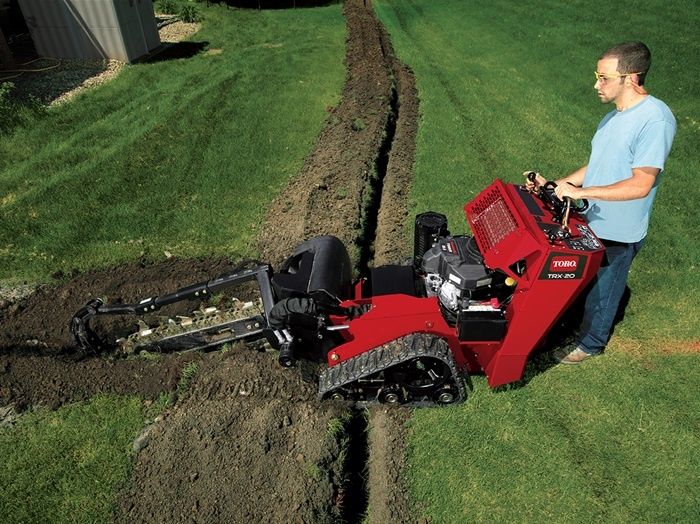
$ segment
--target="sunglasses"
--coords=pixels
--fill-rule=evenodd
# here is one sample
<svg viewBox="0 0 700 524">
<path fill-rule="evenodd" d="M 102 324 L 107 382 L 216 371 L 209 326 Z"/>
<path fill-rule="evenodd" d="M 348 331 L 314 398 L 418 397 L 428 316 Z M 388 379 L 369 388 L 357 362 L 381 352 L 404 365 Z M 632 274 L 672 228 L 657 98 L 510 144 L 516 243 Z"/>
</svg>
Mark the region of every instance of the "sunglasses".
<svg viewBox="0 0 700 524">
<path fill-rule="evenodd" d="M 594 73 L 596 80 L 603 82 L 614 79 L 621 78 L 632 75 L 637 74 L 641 74 L 640 72 L 626 73 L 600 73 L 594 70 Z"/>
</svg>

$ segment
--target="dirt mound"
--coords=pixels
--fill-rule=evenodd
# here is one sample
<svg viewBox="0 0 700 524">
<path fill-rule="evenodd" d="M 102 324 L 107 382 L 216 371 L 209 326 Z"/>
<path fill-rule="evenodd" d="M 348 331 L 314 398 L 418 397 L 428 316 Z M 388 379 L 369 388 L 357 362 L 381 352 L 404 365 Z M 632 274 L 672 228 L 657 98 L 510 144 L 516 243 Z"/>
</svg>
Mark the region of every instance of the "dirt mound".
<svg viewBox="0 0 700 524">
<path fill-rule="evenodd" d="M 69 330 L 71 316 L 90 299 L 98 297 L 107 297 L 110 303 L 132 303 L 145 298 L 171 292 L 187 284 L 208 280 L 222 273 L 236 270 L 235 266 L 225 259 L 180 260 L 172 258 L 158 263 L 137 262 L 83 274 L 56 286 L 43 286 L 29 296 L 15 303 L 6 303 L 0 306 L 0 324 L 3 328 L 0 334 L 0 352 L 26 350 L 31 353 L 66 353 L 76 348 Z M 65 275 L 55 275 L 61 279 Z"/>
<path fill-rule="evenodd" d="M 343 426 L 340 420 L 347 416 L 346 407 L 316 401 L 316 384 L 302 367 L 290 370 L 279 367 L 271 355 L 237 348 L 226 353 L 213 355 L 203 363 L 187 397 L 162 421 L 150 431 L 148 446 L 140 454 L 136 463 L 132 484 L 124 490 L 118 503 L 117 522 L 336 522 L 341 514 L 336 503 L 338 487 L 341 483 L 341 433 L 332 430 Z"/>
<path fill-rule="evenodd" d="M 397 523 L 401 524 L 414 522 L 418 520 L 411 517 L 410 506 L 406 488 L 403 483 L 406 442 L 406 425 L 410 417 L 410 409 L 398 407 L 375 407 L 370 413 L 368 440 L 369 454 L 368 475 L 369 507 L 371 511 L 367 522 L 371 524 Z"/>
<path fill-rule="evenodd" d="M 396 58 L 388 36 L 366 0 L 346 0 L 344 10 L 348 28 L 346 64 L 348 73 L 340 105 L 333 109 L 315 148 L 306 160 L 299 176 L 292 180 L 270 209 L 259 245 L 265 259 L 277 264 L 300 242 L 318 234 L 334 234 L 346 244 L 356 265 L 378 265 L 398 262 L 411 255 L 404 228 L 408 214 L 408 196 L 411 184 L 418 122 L 418 99 L 413 72 Z M 376 524 L 413 522 L 405 489 L 402 485 L 405 443 L 405 423 L 409 416 L 409 410 L 387 410 L 380 408 L 370 412 L 368 445 L 370 458 L 367 469 L 368 521 Z"/>
<path fill-rule="evenodd" d="M 17 410 L 30 405 L 45 405 L 55 408 L 66 403 L 84 400 L 97 393 L 137 394 L 150 399 L 156 398 L 162 392 L 175 391 L 182 368 L 198 355 L 163 355 L 158 360 L 113 358 L 80 358 L 68 327 L 72 315 L 91 298 L 108 296 L 111 302 L 130 302 L 176 290 L 185 283 L 209 279 L 214 275 L 235 269 L 228 261 L 220 259 L 185 260 L 171 259 L 155 264 L 136 263 L 84 274 L 58 286 L 43 286 L 29 296 L 15 303 L 5 302 L 0 312 L 0 406 L 14 404 Z"/>
<path fill-rule="evenodd" d="M 406 236 L 405 226 L 408 220 L 408 197 L 412 184 L 419 111 L 419 100 L 414 76 L 411 70 L 395 57 L 387 34 L 382 30 L 382 44 L 393 74 L 396 92 L 395 107 L 396 118 L 393 138 L 387 160 L 386 173 L 383 180 L 380 204 L 378 210 L 376 233 L 373 248 L 373 266 L 400 262 L 411 255 L 410 244 Z"/>
<path fill-rule="evenodd" d="M 86 400 L 99 393 L 128 394 L 137 394 L 147 399 L 155 399 L 162 393 L 174 391 L 177 386 L 183 366 L 201 356 L 195 354 L 167 355 L 154 362 L 139 358 L 130 360 L 122 359 L 114 360 L 94 358 L 79 361 L 30 355 L 0 355 L 0 406 L 14 405 L 15 409 L 22 410 L 28 406 L 44 405 L 54 410 L 62 405 L 71 402 Z"/>
<path fill-rule="evenodd" d="M 370 7 L 366 7 L 362 0 L 345 1 L 344 11 L 348 28 L 346 59 L 347 77 L 340 104 L 333 109 L 312 153 L 306 159 L 300 174 L 292 180 L 269 210 L 259 243 L 260 250 L 264 258 L 276 264 L 287 256 L 297 244 L 315 235 L 330 234 L 339 237 L 348 247 L 355 262 L 359 260 L 359 243 L 367 240 L 364 235 L 369 203 L 376 200 L 378 177 L 383 176 L 378 170 L 385 143 L 387 128 L 391 126 L 395 108 L 391 107 L 395 96 L 391 65 L 387 57 L 388 50 L 383 46 L 383 30 Z"/>
</svg>

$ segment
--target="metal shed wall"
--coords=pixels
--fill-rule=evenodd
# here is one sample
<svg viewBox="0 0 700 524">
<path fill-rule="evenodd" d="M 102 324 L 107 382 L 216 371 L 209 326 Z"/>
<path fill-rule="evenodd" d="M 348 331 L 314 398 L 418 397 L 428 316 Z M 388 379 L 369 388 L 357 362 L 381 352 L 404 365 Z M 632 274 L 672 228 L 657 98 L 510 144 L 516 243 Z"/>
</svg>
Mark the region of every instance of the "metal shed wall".
<svg viewBox="0 0 700 524">
<path fill-rule="evenodd" d="M 153 8 L 152 0 L 18 0 L 38 54 L 59 58 L 111 58 L 130 62 L 148 53 L 160 44 Z"/>
</svg>

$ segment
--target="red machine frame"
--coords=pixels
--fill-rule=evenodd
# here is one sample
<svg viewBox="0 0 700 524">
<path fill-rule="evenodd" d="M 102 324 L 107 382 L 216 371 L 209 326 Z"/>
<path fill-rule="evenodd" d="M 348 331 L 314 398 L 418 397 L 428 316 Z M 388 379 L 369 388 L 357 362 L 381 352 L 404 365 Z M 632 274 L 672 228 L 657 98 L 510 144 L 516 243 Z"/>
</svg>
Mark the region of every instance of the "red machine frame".
<svg viewBox="0 0 700 524">
<path fill-rule="evenodd" d="M 458 368 L 469 373 L 484 372 L 492 388 L 522 379 L 528 357 L 578 295 L 593 279 L 602 261 L 604 247 L 579 215 L 572 213 L 568 221 L 568 230 L 555 220 L 550 209 L 521 186 L 496 180 L 465 207 L 465 213 L 487 268 L 499 271 L 511 278 L 515 286 L 512 298 L 504 305 L 495 303 L 496 308 L 502 308 L 506 322 L 505 334 L 501 340 L 460 340 L 457 329 L 445 320 L 436 297 L 422 298 L 399 294 L 366 297 L 362 295 L 362 281 L 356 285 L 354 299 L 343 302 L 342 306 L 370 305 L 368 312 L 350 321 L 343 317 L 331 317 L 331 321 L 339 328 L 345 342 L 329 351 L 327 358 L 329 366 L 337 365 L 366 351 L 400 337 L 419 332 L 444 338 L 450 346 Z"/>
</svg>

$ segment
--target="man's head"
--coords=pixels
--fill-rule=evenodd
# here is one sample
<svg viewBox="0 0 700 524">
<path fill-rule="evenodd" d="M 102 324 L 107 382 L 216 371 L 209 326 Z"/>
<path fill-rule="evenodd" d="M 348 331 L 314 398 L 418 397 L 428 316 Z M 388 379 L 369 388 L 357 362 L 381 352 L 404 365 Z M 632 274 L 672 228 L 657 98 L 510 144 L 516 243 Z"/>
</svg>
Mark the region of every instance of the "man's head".
<svg viewBox="0 0 700 524">
<path fill-rule="evenodd" d="M 644 85 L 645 76 L 649 69 L 651 64 L 651 53 L 648 47 L 642 42 L 625 42 L 614 46 L 605 51 L 600 57 L 599 60 L 606 58 L 618 58 L 617 71 L 622 74 L 634 74 L 637 78 L 636 83 L 641 86 Z"/>
<path fill-rule="evenodd" d="M 651 54 L 646 45 L 641 42 L 626 42 L 612 47 L 605 51 L 598 60 L 596 71 L 596 82 L 594 86 L 602 103 L 607 103 L 613 101 L 619 106 L 623 99 L 628 99 L 632 96 L 647 93 L 642 87 L 651 62 Z"/>
</svg>

